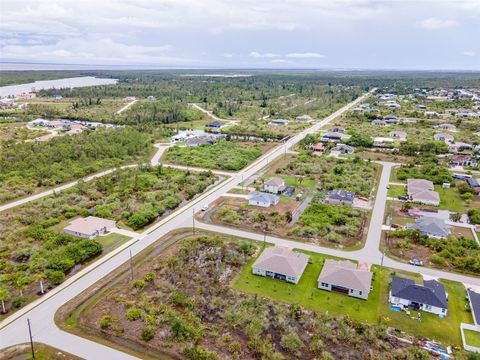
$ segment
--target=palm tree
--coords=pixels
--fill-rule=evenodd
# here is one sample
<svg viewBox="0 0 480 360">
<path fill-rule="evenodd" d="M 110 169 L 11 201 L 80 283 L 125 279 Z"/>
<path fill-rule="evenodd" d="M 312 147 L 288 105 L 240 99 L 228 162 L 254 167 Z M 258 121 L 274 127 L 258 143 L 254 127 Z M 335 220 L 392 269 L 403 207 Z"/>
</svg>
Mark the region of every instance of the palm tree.
<svg viewBox="0 0 480 360">
<path fill-rule="evenodd" d="M 0 288 L 0 299 L 2 306 L 2 312 L 5 313 L 6 313 L 5 301 L 8 301 L 10 298 L 10 293 L 5 288 L 1 287 Z"/>
</svg>

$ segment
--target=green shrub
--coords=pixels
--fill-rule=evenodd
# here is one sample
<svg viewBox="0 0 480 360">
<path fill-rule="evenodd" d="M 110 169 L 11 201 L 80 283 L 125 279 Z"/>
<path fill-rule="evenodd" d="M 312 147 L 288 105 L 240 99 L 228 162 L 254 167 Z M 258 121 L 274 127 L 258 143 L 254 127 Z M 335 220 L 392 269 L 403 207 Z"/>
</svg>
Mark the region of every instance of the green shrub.
<svg viewBox="0 0 480 360">
<path fill-rule="evenodd" d="M 48 274 L 48 278 L 53 284 L 57 285 L 64 281 L 65 278 L 65 274 L 61 271 L 53 271 Z"/>
<path fill-rule="evenodd" d="M 100 326 L 102 329 L 106 329 L 111 327 L 115 322 L 115 320 L 113 316 L 111 315 L 105 315 L 100 321 Z"/>
<path fill-rule="evenodd" d="M 137 289 L 141 289 L 144 288 L 145 284 L 145 281 L 140 279 L 133 282 L 133 287 Z"/>
<path fill-rule="evenodd" d="M 142 330 L 140 337 L 142 340 L 147 342 L 154 338 L 156 331 L 157 330 L 153 327 L 149 325 L 147 326 L 145 326 Z"/>
<path fill-rule="evenodd" d="M 134 321 L 141 318 L 142 314 L 141 310 L 137 308 L 132 308 L 128 310 L 127 315 L 127 319 L 131 321 Z"/>
</svg>

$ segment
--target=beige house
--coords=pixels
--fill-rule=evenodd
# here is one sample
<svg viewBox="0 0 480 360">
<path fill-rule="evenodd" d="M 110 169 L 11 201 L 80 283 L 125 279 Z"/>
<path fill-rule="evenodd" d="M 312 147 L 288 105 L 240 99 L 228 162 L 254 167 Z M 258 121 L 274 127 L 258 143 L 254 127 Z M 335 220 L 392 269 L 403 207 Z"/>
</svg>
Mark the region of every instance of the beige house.
<svg viewBox="0 0 480 360">
<path fill-rule="evenodd" d="M 324 290 L 338 292 L 350 296 L 367 300 L 371 287 L 373 273 L 368 270 L 368 266 L 366 267 L 362 265 L 358 266 L 349 260 L 339 261 L 327 259 L 318 278 L 318 288 Z"/>
<path fill-rule="evenodd" d="M 421 203 L 427 205 L 440 206 L 440 197 L 438 192 L 434 191 L 434 186 L 433 182 L 428 180 L 422 179 L 407 179 L 407 191 L 408 195 L 413 202 Z"/>
<path fill-rule="evenodd" d="M 96 237 L 107 233 L 112 230 L 115 226 L 115 221 L 92 216 L 88 216 L 87 218 L 78 218 L 72 221 L 68 226 L 64 228 L 64 232 L 70 235 L 88 239 L 92 239 Z"/>
<path fill-rule="evenodd" d="M 305 254 L 294 251 L 286 247 L 276 246 L 266 248 L 253 264 L 253 274 L 278 279 L 297 284 L 301 277 L 308 263 L 309 256 Z"/>
</svg>

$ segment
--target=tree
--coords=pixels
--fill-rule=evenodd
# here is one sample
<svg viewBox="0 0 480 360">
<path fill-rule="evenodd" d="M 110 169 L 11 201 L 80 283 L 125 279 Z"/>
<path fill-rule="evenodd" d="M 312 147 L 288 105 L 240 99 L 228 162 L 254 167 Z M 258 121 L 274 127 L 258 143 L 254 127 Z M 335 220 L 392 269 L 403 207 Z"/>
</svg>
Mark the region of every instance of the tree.
<svg viewBox="0 0 480 360">
<path fill-rule="evenodd" d="M 0 301 L 2 305 L 2 312 L 5 313 L 6 313 L 6 311 L 5 302 L 9 300 L 10 298 L 10 293 L 5 289 L 6 288 L 0 287 Z"/>
<path fill-rule="evenodd" d="M 461 217 L 461 214 L 457 212 L 452 212 L 450 215 L 450 220 L 454 222 L 456 222 L 460 221 Z"/>
<path fill-rule="evenodd" d="M 285 218 L 287 222 L 291 222 L 293 220 L 293 216 L 292 211 L 288 210 L 287 212 L 286 210 L 285 217 Z"/>
</svg>

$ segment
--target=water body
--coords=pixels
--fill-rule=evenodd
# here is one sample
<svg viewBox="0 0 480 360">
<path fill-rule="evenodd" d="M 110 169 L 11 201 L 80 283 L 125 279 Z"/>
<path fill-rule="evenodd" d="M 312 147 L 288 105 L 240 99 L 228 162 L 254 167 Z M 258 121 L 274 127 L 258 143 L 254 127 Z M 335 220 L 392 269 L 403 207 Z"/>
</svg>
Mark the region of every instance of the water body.
<svg viewBox="0 0 480 360">
<path fill-rule="evenodd" d="M 89 76 L 84 77 L 77 77 L 52 80 L 45 80 L 24 84 L 4 86 L 0 87 L 0 97 L 14 96 L 19 93 L 37 91 L 55 88 L 56 89 L 72 88 L 105 85 L 116 84 L 119 79 L 99 78 Z"/>
</svg>

